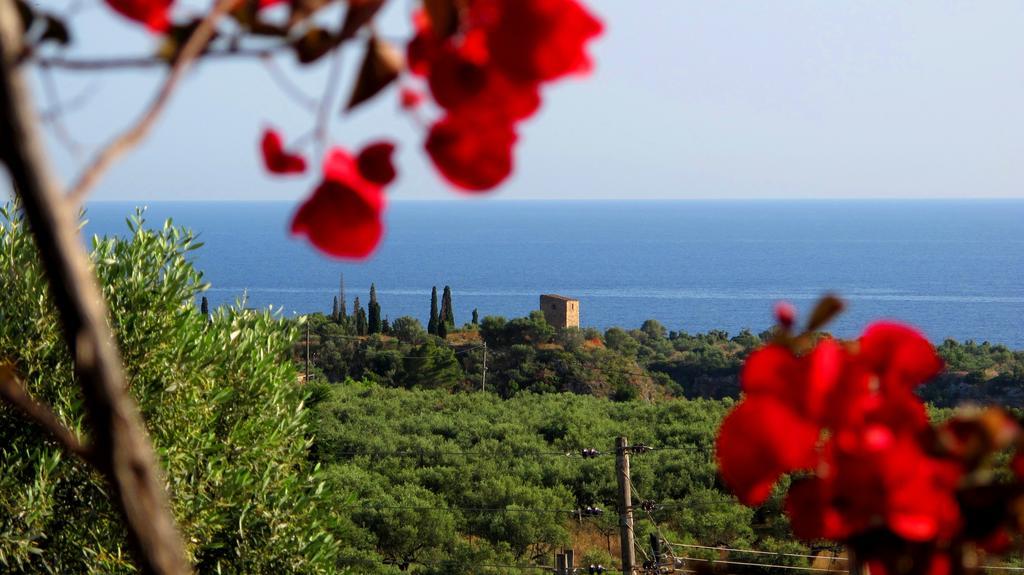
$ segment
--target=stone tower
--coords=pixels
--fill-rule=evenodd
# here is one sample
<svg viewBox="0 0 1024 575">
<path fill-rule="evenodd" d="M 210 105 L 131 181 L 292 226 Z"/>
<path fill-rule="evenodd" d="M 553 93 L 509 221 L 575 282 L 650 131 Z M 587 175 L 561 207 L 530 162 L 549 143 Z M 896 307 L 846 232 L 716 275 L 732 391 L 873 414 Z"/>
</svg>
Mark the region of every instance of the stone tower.
<svg viewBox="0 0 1024 575">
<path fill-rule="evenodd" d="M 580 322 L 580 305 L 578 300 L 559 295 L 551 294 L 544 294 L 540 296 L 540 308 L 547 322 L 556 328 L 575 327 L 579 328 Z"/>
</svg>

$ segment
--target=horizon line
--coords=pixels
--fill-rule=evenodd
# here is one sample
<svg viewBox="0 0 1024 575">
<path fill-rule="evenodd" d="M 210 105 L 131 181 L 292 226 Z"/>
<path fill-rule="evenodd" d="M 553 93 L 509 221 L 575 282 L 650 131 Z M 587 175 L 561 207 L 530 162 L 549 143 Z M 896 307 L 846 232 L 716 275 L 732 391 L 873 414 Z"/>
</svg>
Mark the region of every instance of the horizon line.
<svg viewBox="0 0 1024 575">
<path fill-rule="evenodd" d="M 477 197 L 461 195 L 449 197 L 403 197 L 387 198 L 393 203 L 434 203 L 468 201 L 473 202 L 516 203 L 539 202 L 726 202 L 861 202 L 868 201 L 887 202 L 891 201 L 910 202 L 941 202 L 945 201 L 988 202 L 1008 201 L 1013 202 L 1023 202 L 1024 197 L 979 196 L 921 197 L 914 196 L 898 197 L 883 196 L 853 197 L 698 197 L 673 198 L 653 197 L 625 198 L 523 197 L 518 198 L 489 196 Z M 86 200 L 85 204 L 104 203 L 244 203 L 293 204 L 301 199 L 242 199 L 230 198 L 208 199 L 171 199 L 103 198 Z"/>
</svg>

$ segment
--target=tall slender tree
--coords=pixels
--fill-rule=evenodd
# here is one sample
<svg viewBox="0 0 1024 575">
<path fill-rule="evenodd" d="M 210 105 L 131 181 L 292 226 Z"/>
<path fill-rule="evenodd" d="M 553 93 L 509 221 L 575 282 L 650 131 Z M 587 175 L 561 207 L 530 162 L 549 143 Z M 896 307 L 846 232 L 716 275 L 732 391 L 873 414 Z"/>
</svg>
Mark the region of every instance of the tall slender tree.
<svg viewBox="0 0 1024 575">
<path fill-rule="evenodd" d="M 208 300 L 206 296 L 202 296 L 201 301 L 201 310 L 200 308 L 201 313 L 204 317 L 208 317 L 210 312 L 209 311 L 209 305 Z"/>
<path fill-rule="evenodd" d="M 334 296 L 333 302 L 332 313 L 331 318 L 336 322 L 340 319 L 339 311 L 339 300 L 337 296 Z"/>
<path fill-rule="evenodd" d="M 375 284 L 371 283 L 370 294 L 370 298 L 368 306 L 368 334 L 376 334 L 381 332 L 381 308 L 377 299 Z"/>
<path fill-rule="evenodd" d="M 355 321 L 355 333 L 360 336 L 366 335 L 367 329 L 367 317 L 364 309 L 360 306 L 360 302 L 358 296 L 354 299 L 353 310 L 353 314 Z"/>
<path fill-rule="evenodd" d="M 474 325 L 479 325 L 479 317 L 477 308 L 472 309 L 472 318 L 471 323 Z"/>
<path fill-rule="evenodd" d="M 436 286 L 433 285 L 431 297 L 431 305 L 427 331 L 432 335 L 437 335 L 439 318 L 438 313 L 438 302 Z"/>
<path fill-rule="evenodd" d="M 340 304 L 339 307 L 338 320 L 343 320 L 347 317 L 346 302 L 344 284 L 344 278 L 343 274 L 339 274 L 339 289 L 338 300 Z"/>
<path fill-rule="evenodd" d="M 443 290 L 442 303 L 440 319 L 449 329 L 453 329 L 455 326 L 455 321 L 452 300 L 452 294 L 450 286 L 446 285 Z"/>
<path fill-rule="evenodd" d="M 447 323 L 443 321 L 439 321 L 437 327 L 437 336 L 443 339 L 447 339 L 448 331 Z"/>
<path fill-rule="evenodd" d="M 388 317 L 384 317 L 381 322 L 381 333 L 384 335 L 391 335 L 391 326 Z"/>
</svg>

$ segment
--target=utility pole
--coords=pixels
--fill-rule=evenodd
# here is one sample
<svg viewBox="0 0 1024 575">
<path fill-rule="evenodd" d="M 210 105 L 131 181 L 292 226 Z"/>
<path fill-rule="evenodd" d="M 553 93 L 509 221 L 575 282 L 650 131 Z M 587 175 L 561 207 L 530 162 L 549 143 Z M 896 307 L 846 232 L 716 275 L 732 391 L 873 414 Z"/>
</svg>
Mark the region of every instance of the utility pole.
<svg viewBox="0 0 1024 575">
<path fill-rule="evenodd" d="M 616 466 L 619 491 L 618 505 L 620 514 L 619 518 L 621 554 L 621 569 L 624 575 L 635 575 L 635 558 L 630 471 L 629 456 L 629 445 L 626 437 L 618 437 L 616 441 Z"/>
<path fill-rule="evenodd" d="M 305 350 L 305 377 L 304 384 L 309 384 L 310 353 L 310 327 L 309 320 L 308 316 L 306 321 Z"/>
<path fill-rule="evenodd" d="M 487 363 L 487 345 L 486 340 L 483 344 L 482 382 L 481 391 L 485 391 L 486 385 Z"/>
</svg>

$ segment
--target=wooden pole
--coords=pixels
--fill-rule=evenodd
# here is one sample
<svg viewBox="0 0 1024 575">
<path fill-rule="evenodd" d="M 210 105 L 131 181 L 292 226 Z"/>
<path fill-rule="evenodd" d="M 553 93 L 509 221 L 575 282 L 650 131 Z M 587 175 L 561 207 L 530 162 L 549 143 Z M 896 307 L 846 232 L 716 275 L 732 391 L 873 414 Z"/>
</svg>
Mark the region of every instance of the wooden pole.
<svg viewBox="0 0 1024 575">
<path fill-rule="evenodd" d="M 620 437 L 616 441 L 616 465 L 619 494 L 618 498 L 621 556 L 621 569 L 624 575 L 634 575 L 635 569 L 635 553 L 630 475 L 629 452 L 628 438 Z"/>
<path fill-rule="evenodd" d="M 567 575 L 566 565 L 567 566 L 566 560 L 566 556 L 561 553 L 557 553 L 555 559 L 555 570 L 557 575 Z"/>
<path fill-rule="evenodd" d="M 485 391 L 486 385 L 487 363 L 487 345 L 486 340 L 483 345 L 483 351 L 482 382 L 481 391 Z"/>
</svg>

